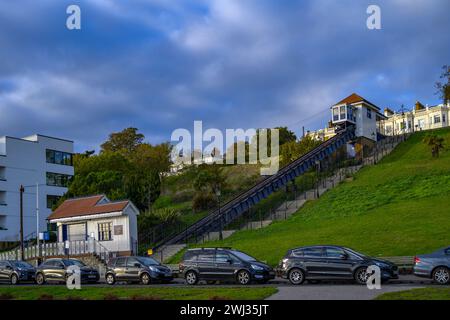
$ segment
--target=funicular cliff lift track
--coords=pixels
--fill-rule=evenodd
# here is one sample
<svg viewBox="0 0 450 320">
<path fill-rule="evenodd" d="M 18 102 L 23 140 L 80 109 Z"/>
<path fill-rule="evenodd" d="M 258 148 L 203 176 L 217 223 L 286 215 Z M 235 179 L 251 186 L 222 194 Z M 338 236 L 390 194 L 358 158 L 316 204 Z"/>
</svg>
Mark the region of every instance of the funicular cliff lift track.
<svg viewBox="0 0 450 320">
<path fill-rule="evenodd" d="M 208 215 L 187 228 L 184 231 L 160 241 L 154 249 L 158 250 L 164 246 L 178 244 L 193 238 L 199 238 L 206 233 L 220 230 L 259 202 L 280 189 L 299 176 L 305 173 L 311 168 L 315 166 L 316 161 L 321 161 L 328 157 L 341 147 L 355 138 L 355 126 L 348 126 L 337 131 L 335 136 L 324 142 L 314 149 L 281 169 L 275 174 L 264 179 L 248 190 L 243 192 Z"/>
</svg>

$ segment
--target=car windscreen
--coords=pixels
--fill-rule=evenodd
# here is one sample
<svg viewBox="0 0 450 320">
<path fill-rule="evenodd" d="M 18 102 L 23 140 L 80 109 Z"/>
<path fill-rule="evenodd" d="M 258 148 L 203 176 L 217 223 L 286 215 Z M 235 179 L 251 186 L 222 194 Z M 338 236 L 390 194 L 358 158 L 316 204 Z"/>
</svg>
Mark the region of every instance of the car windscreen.
<svg viewBox="0 0 450 320">
<path fill-rule="evenodd" d="M 234 251 L 230 251 L 231 253 L 242 260 L 247 261 L 257 261 L 256 259 L 242 252 L 233 250 Z"/>
<path fill-rule="evenodd" d="M 28 263 L 21 261 L 15 261 L 11 262 L 15 267 L 20 268 L 33 268 L 33 266 Z"/>
<path fill-rule="evenodd" d="M 160 263 L 154 259 L 149 257 L 139 257 L 138 259 L 142 264 L 146 266 L 159 265 Z"/>
<path fill-rule="evenodd" d="M 79 267 L 83 267 L 86 266 L 84 263 L 78 260 L 74 260 L 70 259 L 72 260 L 65 259 L 67 260 L 63 260 L 63 262 L 66 266 L 70 266 L 74 265 Z"/>
<path fill-rule="evenodd" d="M 358 252 L 352 249 L 348 248 L 344 248 L 347 253 L 350 254 L 351 254 L 358 257 L 363 259 L 370 258 L 370 257 L 364 254 Z"/>
</svg>

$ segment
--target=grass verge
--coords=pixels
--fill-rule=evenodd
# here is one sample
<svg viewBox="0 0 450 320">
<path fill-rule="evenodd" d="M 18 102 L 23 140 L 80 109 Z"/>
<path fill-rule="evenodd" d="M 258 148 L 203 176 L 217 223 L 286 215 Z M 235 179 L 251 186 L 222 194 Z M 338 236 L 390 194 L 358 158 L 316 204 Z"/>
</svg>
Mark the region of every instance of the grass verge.
<svg viewBox="0 0 450 320">
<path fill-rule="evenodd" d="M 376 298 L 376 300 L 450 300 L 450 288 L 446 287 L 447 288 L 433 287 L 426 288 L 414 289 L 396 292 L 386 293 L 381 295 Z"/>
<path fill-rule="evenodd" d="M 69 290 L 64 286 L 21 286 L 17 287 L 0 287 L 0 300 L 261 300 L 272 295 L 277 292 L 276 288 L 269 287 L 247 288 L 225 288 L 221 287 L 215 288 L 182 288 L 138 287 L 134 288 L 126 287 L 84 287 L 80 290 Z"/>
</svg>

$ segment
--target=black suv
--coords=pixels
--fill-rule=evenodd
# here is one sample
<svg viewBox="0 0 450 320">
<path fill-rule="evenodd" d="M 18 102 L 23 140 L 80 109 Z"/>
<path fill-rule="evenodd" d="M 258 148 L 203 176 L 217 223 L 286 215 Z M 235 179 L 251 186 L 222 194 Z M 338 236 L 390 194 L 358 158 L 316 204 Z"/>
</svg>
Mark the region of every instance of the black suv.
<svg viewBox="0 0 450 320">
<path fill-rule="evenodd" d="M 15 285 L 21 282 L 30 281 L 34 281 L 35 277 L 35 268 L 27 262 L 21 261 L 8 260 L 0 261 L 0 282 L 6 282 Z"/>
<path fill-rule="evenodd" d="M 302 247 L 290 250 L 287 253 L 280 263 L 279 268 L 282 277 L 288 279 L 292 284 L 297 285 L 301 284 L 306 280 L 320 280 L 353 279 L 362 284 L 366 284 L 368 277 L 367 268 L 372 265 L 378 266 L 381 271 L 381 280 L 385 281 L 398 278 L 398 270 L 397 266 L 388 261 L 372 258 L 345 247 L 333 246 L 312 246 L 308 247 Z"/>
<path fill-rule="evenodd" d="M 105 279 L 108 284 L 113 285 L 116 281 L 133 282 L 140 282 L 146 285 L 156 281 L 166 283 L 173 281 L 173 275 L 171 269 L 161 264 L 151 257 L 138 257 L 132 256 L 130 257 L 120 257 L 114 258 L 109 261 L 105 275 Z"/>
<path fill-rule="evenodd" d="M 200 248 L 198 249 L 191 249 L 186 252 L 179 266 L 179 271 L 184 277 L 188 285 L 195 285 L 200 280 L 205 280 L 209 283 L 217 281 L 235 281 L 239 284 L 244 285 L 250 284 L 253 281 L 261 283 L 265 283 L 275 278 L 275 273 L 273 269 L 267 265 L 242 252 L 228 248 Z"/>
<path fill-rule="evenodd" d="M 79 267 L 80 270 L 81 282 L 86 283 L 97 283 L 99 280 L 99 273 L 97 270 L 86 265 L 82 261 L 75 259 L 70 259 L 52 258 L 54 259 L 49 259 L 44 262 L 37 268 L 36 273 L 36 282 L 38 285 L 42 285 L 48 282 L 65 282 L 72 272 L 67 269 L 71 266 Z"/>
</svg>

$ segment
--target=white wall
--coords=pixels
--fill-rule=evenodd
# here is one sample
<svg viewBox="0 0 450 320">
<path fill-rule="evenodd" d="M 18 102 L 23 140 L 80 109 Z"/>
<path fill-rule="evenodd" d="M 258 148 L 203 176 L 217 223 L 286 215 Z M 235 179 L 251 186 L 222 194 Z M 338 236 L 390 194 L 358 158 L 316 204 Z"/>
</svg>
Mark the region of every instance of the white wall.
<svg viewBox="0 0 450 320">
<path fill-rule="evenodd" d="M 0 138 L 0 152 L 3 148 L 5 156 L 0 156 L 0 166 L 6 167 L 5 172 L 6 181 L 0 181 L 0 191 L 6 191 L 5 199 L 8 206 L 0 206 L 0 216 L 6 217 L 6 226 L 7 230 L 0 231 L 0 241 L 15 241 L 19 240 L 20 219 L 19 208 L 20 199 L 19 192 L 20 185 L 29 186 L 33 186 L 25 188 L 24 199 L 24 236 L 36 231 L 36 187 L 33 187 L 37 183 L 42 184 L 39 188 L 39 196 L 40 218 L 39 225 L 40 231 L 46 230 L 46 219 L 52 211 L 47 208 L 47 195 L 53 195 L 62 196 L 67 190 L 66 188 L 46 186 L 46 172 L 50 172 L 74 175 L 73 167 L 46 163 L 46 149 L 50 149 L 64 152 L 73 153 L 73 142 L 36 135 L 22 139 L 7 137 Z"/>
<path fill-rule="evenodd" d="M 367 117 L 367 107 L 361 104 L 355 106 L 356 120 L 356 135 L 359 136 L 365 137 L 372 140 L 376 139 L 377 128 L 376 121 L 376 112 L 372 109 L 371 114 L 372 112 L 372 117 L 370 118 Z M 372 134 L 375 133 L 375 135 Z"/>
</svg>

